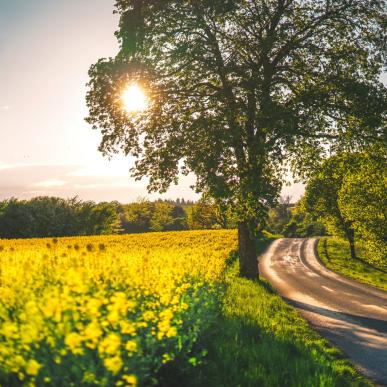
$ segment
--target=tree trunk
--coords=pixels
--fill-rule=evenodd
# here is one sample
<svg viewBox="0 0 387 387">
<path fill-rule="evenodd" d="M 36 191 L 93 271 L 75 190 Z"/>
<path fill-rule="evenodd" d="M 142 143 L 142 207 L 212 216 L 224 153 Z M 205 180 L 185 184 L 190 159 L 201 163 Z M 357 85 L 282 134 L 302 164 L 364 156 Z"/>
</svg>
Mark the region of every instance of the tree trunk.
<svg viewBox="0 0 387 387">
<path fill-rule="evenodd" d="M 355 244 L 353 236 L 352 239 L 351 237 L 349 241 L 350 247 L 351 257 L 352 259 L 356 259 L 357 258 L 355 248 Z"/>
<path fill-rule="evenodd" d="M 352 230 L 347 230 L 346 233 L 350 248 L 351 258 L 353 259 L 357 259 L 355 248 L 354 231 Z"/>
<path fill-rule="evenodd" d="M 255 238 L 251 235 L 250 231 L 246 222 L 238 223 L 238 241 L 239 245 L 238 248 L 239 252 L 240 272 L 240 276 L 251 279 L 259 279 L 259 273 L 257 255 L 256 242 Z"/>
</svg>

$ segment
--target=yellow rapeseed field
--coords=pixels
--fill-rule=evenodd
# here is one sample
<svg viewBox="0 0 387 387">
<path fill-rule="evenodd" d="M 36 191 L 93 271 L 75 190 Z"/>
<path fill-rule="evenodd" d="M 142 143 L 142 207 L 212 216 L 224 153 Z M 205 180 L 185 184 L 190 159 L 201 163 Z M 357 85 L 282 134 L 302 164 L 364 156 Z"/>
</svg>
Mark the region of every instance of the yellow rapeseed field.
<svg viewBox="0 0 387 387">
<path fill-rule="evenodd" d="M 212 310 L 217 301 L 216 295 L 224 273 L 228 256 L 236 247 L 236 231 L 192 231 L 119 236 L 79 237 L 52 239 L 0 240 L 0 385 L 36 385 L 69 386 L 73 385 L 130 386 L 154 383 L 162 366 L 176 359 L 185 359 L 188 364 L 197 362 L 201 355 L 195 346 L 197 339 L 210 322 Z"/>
</svg>

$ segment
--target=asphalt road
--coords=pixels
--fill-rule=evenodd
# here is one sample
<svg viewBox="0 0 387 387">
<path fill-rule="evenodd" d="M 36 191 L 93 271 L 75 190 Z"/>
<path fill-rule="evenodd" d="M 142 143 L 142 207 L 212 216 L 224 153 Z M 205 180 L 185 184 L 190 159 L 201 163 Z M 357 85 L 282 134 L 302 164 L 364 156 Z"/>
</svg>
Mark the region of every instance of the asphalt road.
<svg viewBox="0 0 387 387">
<path fill-rule="evenodd" d="M 289 303 L 298 308 L 300 312 L 320 334 L 332 342 L 345 353 L 362 373 L 375 381 L 378 385 L 387 386 L 387 292 L 347 279 L 328 270 L 319 261 L 316 251 L 317 239 L 279 239 L 274 242 L 260 259 L 260 267 L 261 275 L 269 281 Z"/>
</svg>

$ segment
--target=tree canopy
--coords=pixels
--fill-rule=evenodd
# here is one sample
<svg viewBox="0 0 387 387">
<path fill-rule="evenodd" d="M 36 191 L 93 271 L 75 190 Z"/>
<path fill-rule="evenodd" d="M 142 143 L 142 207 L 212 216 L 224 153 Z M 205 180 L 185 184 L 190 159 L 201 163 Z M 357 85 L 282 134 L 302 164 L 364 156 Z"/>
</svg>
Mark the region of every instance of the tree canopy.
<svg viewBox="0 0 387 387">
<path fill-rule="evenodd" d="M 103 132 L 100 149 L 105 155 L 120 151 L 138 158 L 132 172 L 136 178 L 149 176 L 149 190 L 164 191 L 177 180 L 179 173 L 193 172 L 197 176 L 196 190 L 207 192 L 218 201 L 232 206 L 239 221 L 241 274 L 248 277 L 257 277 L 255 245 L 251 232 L 263 227 L 268 209 L 273 206 L 279 194 L 282 183 L 283 168 L 290 162 L 301 175 L 311 163 L 318 160 L 335 147 L 354 149 L 382 138 L 387 103 L 386 88 L 378 81 L 384 59 L 385 33 L 383 22 L 385 14 L 385 1 L 361 0 L 117 0 L 116 10 L 121 16 L 117 36 L 121 49 L 115 58 L 102 59 L 90 67 L 87 100 L 89 111 L 88 122 Z M 131 82 L 139 83 L 149 97 L 149 108 L 132 116 L 124 111 L 120 97 L 125 86 Z"/>
<path fill-rule="evenodd" d="M 376 154 L 364 154 L 359 161 L 358 167 L 353 173 L 349 173 L 344 177 L 340 191 L 338 200 L 343 216 L 351 221 L 354 231 L 365 243 L 370 261 L 386 268 L 387 266 L 387 225 L 386 221 L 387 215 L 386 191 L 387 183 L 386 158 Z"/>
<path fill-rule="evenodd" d="M 356 258 L 355 245 L 355 236 L 352 221 L 344 216 L 341 208 L 339 204 L 339 194 L 342 187 L 345 176 L 356 168 L 359 160 L 354 154 L 340 153 L 325 160 L 315 172 L 308 182 L 303 202 L 303 206 L 311 213 L 322 220 L 330 233 L 346 238 L 350 245 L 352 258 Z"/>
<path fill-rule="evenodd" d="M 372 147 L 362 152 L 352 153 L 339 153 L 324 161 L 313 177 L 308 182 L 303 200 L 303 207 L 322 220 L 331 234 L 345 237 L 350 243 L 352 258 L 356 258 L 355 240 L 360 240 L 364 243 L 368 251 L 369 260 L 380 265 L 386 258 L 386 151 L 382 148 Z"/>
</svg>

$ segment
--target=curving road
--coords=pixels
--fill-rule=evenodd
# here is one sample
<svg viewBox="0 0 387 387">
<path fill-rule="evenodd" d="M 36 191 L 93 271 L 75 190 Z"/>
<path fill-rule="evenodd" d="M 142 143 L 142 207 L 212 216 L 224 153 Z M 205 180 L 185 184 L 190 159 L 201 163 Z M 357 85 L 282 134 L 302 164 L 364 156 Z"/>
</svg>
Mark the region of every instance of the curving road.
<svg viewBox="0 0 387 387">
<path fill-rule="evenodd" d="M 279 239 L 274 242 L 260 259 L 260 267 L 261 275 L 271 283 L 287 301 L 299 309 L 300 313 L 325 337 L 341 349 L 362 373 L 372 379 L 379 385 L 387 385 L 387 292 L 347 279 L 328 270 L 320 262 L 316 254 L 317 239 Z"/>
</svg>

